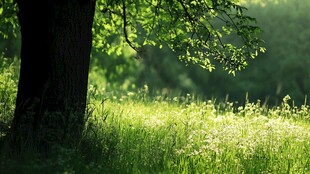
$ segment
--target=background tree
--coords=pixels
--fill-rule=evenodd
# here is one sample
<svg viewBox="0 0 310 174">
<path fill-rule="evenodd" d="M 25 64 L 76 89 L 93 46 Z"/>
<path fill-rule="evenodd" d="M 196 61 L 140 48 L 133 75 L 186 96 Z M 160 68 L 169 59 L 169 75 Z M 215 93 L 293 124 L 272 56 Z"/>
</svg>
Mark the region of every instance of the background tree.
<svg viewBox="0 0 310 174">
<path fill-rule="evenodd" d="M 246 67 L 248 58 L 255 58 L 259 51 L 265 51 L 260 45 L 261 41 L 257 36 L 261 30 L 256 26 L 255 19 L 244 14 L 245 8 L 239 5 L 234 0 L 220 0 L 188 1 L 184 0 L 172 1 L 168 0 L 148 1 L 138 1 L 122 0 L 114 1 L 74 0 L 50 0 L 46 1 L 32 0 L 27 1 L 17 0 L 17 14 L 21 35 L 21 67 L 15 113 L 9 138 L 14 150 L 23 150 L 22 147 L 28 148 L 32 146 L 36 149 L 46 151 L 46 147 L 52 144 L 64 145 L 79 139 L 83 129 L 87 90 L 88 72 L 93 32 L 94 36 L 93 44 L 96 49 L 108 52 L 119 52 L 122 45 L 127 44 L 136 51 L 138 57 L 144 57 L 146 45 L 157 45 L 161 47 L 165 44 L 178 55 L 180 60 L 186 63 L 193 63 L 211 71 L 215 68 L 215 61 L 219 62 L 231 74 Z M 13 1 L 8 0 L 3 2 L 0 8 L 2 12 L 14 5 Z M 233 44 L 222 39 L 227 36 L 240 40 L 242 44 Z M 40 4 L 42 8 L 38 8 L 36 4 Z"/>
</svg>

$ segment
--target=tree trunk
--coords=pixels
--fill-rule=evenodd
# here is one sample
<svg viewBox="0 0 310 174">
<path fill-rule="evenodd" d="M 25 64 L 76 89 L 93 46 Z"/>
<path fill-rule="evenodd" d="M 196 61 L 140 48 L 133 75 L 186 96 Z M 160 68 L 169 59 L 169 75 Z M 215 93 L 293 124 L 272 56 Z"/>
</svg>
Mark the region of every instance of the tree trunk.
<svg viewBox="0 0 310 174">
<path fill-rule="evenodd" d="M 14 150 L 21 151 L 33 148 L 40 150 L 48 148 L 51 144 L 62 145 L 80 138 L 84 123 L 84 117 L 86 106 L 87 88 L 89 65 L 92 42 L 92 24 L 94 16 L 95 4 L 95 0 L 17 0 L 18 10 L 18 19 L 20 24 L 22 40 L 21 45 L 21 64 L 15 113 L 11 127 L 10 141 L 13 146 Z"/>
</svg>

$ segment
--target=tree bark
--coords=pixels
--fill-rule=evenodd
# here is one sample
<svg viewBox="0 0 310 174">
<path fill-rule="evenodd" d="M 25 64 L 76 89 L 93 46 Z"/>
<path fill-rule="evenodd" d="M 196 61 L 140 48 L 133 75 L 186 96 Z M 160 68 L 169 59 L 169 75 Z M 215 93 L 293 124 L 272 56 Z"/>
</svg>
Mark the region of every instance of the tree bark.
<svg viewBox="0 0 310 174">
<path fill-rule="evenodd" d="M 9 137 L 14 150 L 21 151 L 33 148 L 40 150 L 48 148 L 51 144 L 62 145 L 79 139 L 84 123 L 84 116 L 86 107 L 87 87 L 90 56 L 92 41 L 92 26 L 95 8 L 95 0 L 17 0 L 18 10 L 18 18 L 20 26 L 22 39 L 21 44 L 21 64 L 15 113 L 11 127 L 11 131 Z"/>
</svg>

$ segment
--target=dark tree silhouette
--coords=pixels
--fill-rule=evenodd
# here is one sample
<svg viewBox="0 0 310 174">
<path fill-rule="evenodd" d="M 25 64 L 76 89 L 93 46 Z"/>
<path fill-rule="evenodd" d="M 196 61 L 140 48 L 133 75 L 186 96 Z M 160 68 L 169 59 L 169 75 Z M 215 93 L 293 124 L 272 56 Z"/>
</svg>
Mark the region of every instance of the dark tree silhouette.
<svg viewBox="0 0 310 174">
<path fill-rule="evenodd" d="M 45 1 L 37 0 L 18 0 L 18 19 L 20 26 L 22 40 L 21 45 L 21 65 L 15 113 L 11 128 L 11 137 L 12 145 L 17 146 L 17 149 L 34 145 L 38 148 L 47 147 L 48 144 L 54 143 L 58 144 L 69 143 L 65 140 L 73 140 L 79 137 L 84 123 L 84 116 L 86 105 L 86 100 L 88 75 L 92 38 L 92 26 L 95 8 L 95 1 L 71 0 L 49 0 Z M 39 8 L 37 4 L 41 5 Z"/>
</svg>

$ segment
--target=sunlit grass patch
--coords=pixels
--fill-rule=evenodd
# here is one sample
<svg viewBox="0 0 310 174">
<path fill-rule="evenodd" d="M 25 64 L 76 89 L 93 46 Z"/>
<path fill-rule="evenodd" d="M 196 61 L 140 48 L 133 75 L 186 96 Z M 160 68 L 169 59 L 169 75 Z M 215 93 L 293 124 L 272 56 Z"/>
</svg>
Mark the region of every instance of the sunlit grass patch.
<svg viewBox="0 0 310 174">
<path fill-rule="evenodd" d="M 205 101 L 193 100 L 189 102 L 179 102 L 176 98 L 172 99 L 134 100 L 123 96 L 123 100 L 112 99 L 104 101 L 104 111 L 108 114 L 105 120 L 105 126 L 113 128 L 117 138 L 116 144 L 114 144 L 113 159 L 111 159 L 111 170 L 128 173 L 235 173 L 305 173 L 310 172 L 310 162 L 308 158 L 310 154 L 310 143 L 309 110 L 307 106 L 297 107 L 287 107 L 287 100 L 278 108 L 266 108 L 258 103 L 248 103 L 234 110 L 232 102 L 220 107 L 213 101 Z M 96 117 L 102 117 L 99 112 L 95 112 Z"/>
</svg>

